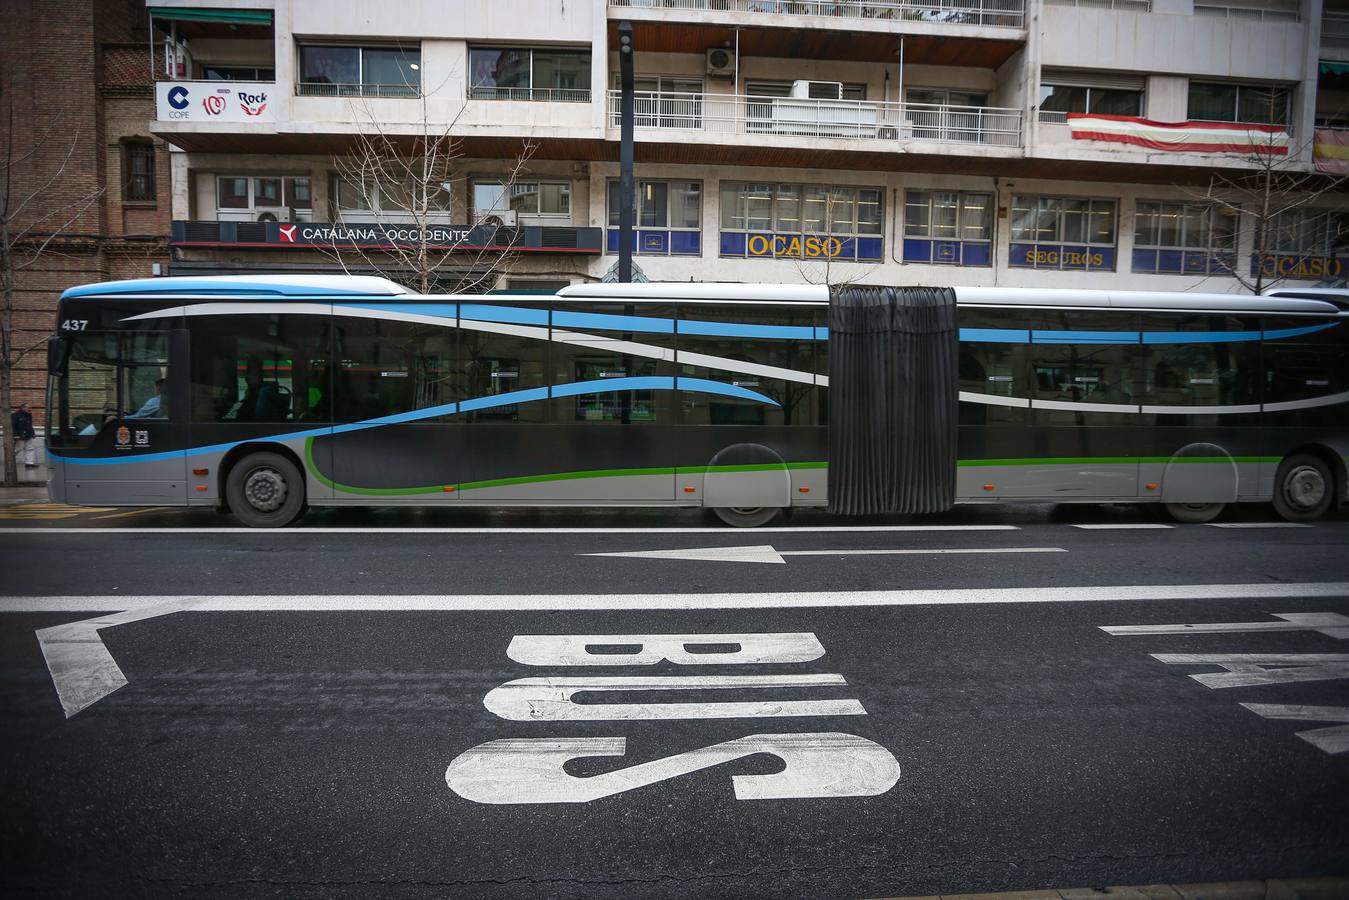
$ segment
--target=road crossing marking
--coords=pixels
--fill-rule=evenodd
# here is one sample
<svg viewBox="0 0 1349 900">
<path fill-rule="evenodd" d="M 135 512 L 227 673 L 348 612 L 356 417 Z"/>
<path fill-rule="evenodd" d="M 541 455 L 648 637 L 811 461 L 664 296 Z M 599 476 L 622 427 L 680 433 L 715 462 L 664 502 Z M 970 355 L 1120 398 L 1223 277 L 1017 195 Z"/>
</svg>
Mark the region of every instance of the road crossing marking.
<svg viewBox="0 0 1349 900">
<path fill-rule="evenodd" d="M 1097 626 L 1112 636 L 1184 634 L 1315 631 L 1327 636 L 1339 639 L 1349 639 L 1349 618 L 1336 613 L 1315 612 L 1311 613 L 1273 614 L 1278 622 L 1194 623 L 1150 625 Z"/>
<path fill-rule="evenodd" d="M 1162 523 L 1102 523 L 1098 524 L 1072 524 L 1070 527 L 1086 530 L 1141 530 L 1174 529 L 1174 525 Z"/>
<path fill-rule="evenodd" d="M 326 595 L 265 596 L 247 595 L 107 596 L 0 596 L 0 613 L 116 613 L 37 631 L 37 636 L 67 718 L 128 683 L 99 636 L 99 629 L 185 611 L 205 612 L 292 611 L 319 612 L 396 612 L 419 611 L 464 612 L 572 611 L 845 608 L 940 605 L 1111 602 L 1158 600 L 1257 599 L 1349 597 L 1349 582 L 1307 583 L 1261 583 L 1237 584 L 1147 585 L 814 592 L 573 595 Z"/>
<path fill-rule="evenodd" d="M 1309 528 L 1314 526 L 1308 523 L 1292 522 L 1246 522 L 1224 523 L 1206 523 L 1211 527 L 1232 529 L 1299 528 Z"/>
<path fill-rule="evenodd" d="M 1069 552 L 1063 548 L 1051 547 L 891 549 L 786 550 L 777 550 L 771 544 L 743 546 L 587 553 L 575 554 L 579 556 L 602 557 L 618 557 L 696 561 L 785 564 L 787 556 L 841 556 L 975 554 L 1033 553 Z"/>
</svg>

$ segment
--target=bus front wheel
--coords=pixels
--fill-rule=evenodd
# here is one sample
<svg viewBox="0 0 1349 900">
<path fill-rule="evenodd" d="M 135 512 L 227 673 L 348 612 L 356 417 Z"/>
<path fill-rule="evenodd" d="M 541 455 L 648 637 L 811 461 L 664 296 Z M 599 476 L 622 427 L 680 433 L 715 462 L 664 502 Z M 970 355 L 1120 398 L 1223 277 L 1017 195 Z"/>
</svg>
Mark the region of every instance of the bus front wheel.
<svg viewBox="0 0 1349 900">
<path fill-rule="evenodd" d="M 750 507 L 746 508 L 732 507 L 715 507 L 714 512 L 725 523 L 734 527 L 742 527 L 746 528 L 763 526 L 775 520 L 783 513 L 779 507 Z"/>
<path fill-rule="evenodd" d="M 242 523 L 251 527 L 268 528 L 284 527 L 299 517 L 305 510 L 305 487 L 301 472 L 291 461 L 281 454 L 269 452 L 256 452 L 238 461 L 230 471 L 226 481 L 226 496 L 232 513 Z"/>
<path fill-rule="evenodd" d="M 1225 508 L 1226 503 L 1165 503 L 1166 513 L 1176 522 L 1187 524 L 1203 524 L 1211 521 L 1219 516 Z"/>
<path fill-rule="evenodd" d="M 1289 521 L 1305 521 L 1317 519 L 1329 509 L 1334 497 L 1334 477 L 1326 463 L 1318 457 L 1308 454 L 1298 454 L 1284 460 L 1276 475 L 1273 503 L 1280 516 Z"/>
</svg>

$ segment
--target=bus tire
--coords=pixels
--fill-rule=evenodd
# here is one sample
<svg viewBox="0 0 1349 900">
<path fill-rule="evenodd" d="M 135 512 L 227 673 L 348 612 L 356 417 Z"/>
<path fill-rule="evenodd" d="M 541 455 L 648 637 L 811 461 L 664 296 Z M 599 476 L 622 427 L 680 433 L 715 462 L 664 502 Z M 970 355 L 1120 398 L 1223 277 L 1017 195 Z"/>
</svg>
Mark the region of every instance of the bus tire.
<svg viewBox="0 0 1349 900">
<path fill-rule="evenodd" d="M 235 518 L 249 527 L 264 528 L 284 527 L 297 519 L 306 510 L 304 478 L 298 468 L 285 456 L 272 452 L 256 452 L 248 455 L 238 461 L 230 471 L 226 481 L 225 491 L 230 509 Z"/>
<path fill-rule="evenodd" d="M 1335 493 L 1335 478 L 1328 465 L 1319 457 L 1309 454 L 1298 454 L 1285 459 L 1278 468 L 1275 479 L 1273 502 L 1276 510 L 1283 519 L 1290 521 L 1307 521 L 1319 518 L 1331 507 Z"/>
<path fill-rule="evenodd" d="M 779 518 L 783 512 L 782 508 L 774 507 L 758 507 L 748 508 L 726 507 L 714 507 L 714 513 L 727 525 L 746 528 L 763 526 Z"/>
<path fill-rule="evenodd" d="M 1186 524 L 1201 524 L 1209 522 L 1218 517 L 1226 507 L 1226 503 L 1165 503 L 1166 513 L 1176 522 Z"/>
</svg>

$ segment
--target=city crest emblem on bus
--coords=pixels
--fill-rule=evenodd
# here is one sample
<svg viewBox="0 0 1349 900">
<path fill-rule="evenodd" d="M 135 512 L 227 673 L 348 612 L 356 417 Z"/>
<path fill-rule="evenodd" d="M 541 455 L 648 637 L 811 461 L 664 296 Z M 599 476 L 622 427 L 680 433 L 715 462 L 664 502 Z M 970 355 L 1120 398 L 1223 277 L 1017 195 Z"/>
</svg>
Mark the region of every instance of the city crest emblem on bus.
<svg viewBox="0 0 1349 900">
<path fill-rule="evenodd" d="M 131 439 L 130 429 L 124 425 L 120 425 L 116 432 L 116 442 L 119 447 L 124 447 L 130 445 Z"/>
</svg>

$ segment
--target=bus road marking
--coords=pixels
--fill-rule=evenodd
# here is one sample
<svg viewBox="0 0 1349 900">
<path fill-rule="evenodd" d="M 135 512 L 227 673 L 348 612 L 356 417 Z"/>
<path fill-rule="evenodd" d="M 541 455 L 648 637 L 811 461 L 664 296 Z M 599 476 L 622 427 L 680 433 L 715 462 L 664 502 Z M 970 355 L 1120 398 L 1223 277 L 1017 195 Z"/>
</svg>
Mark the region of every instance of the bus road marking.
<svg viewBox="0 0 1349 900">
<path fill-rule="evenodd" d="M 771 544 L 745 546 L 589 553 L 580 553 L 576 556 L 612 557 L 776 564 L 786 564 L 785 556 L 849 556 L 1029 553 L 1047 553 L 1068 552 L 1064 547 L 956 548 L 900 549 L 777 550 Z"/>
<path fill-rule="evenodd" d="M 106 613 L 93 618 L 37 630 L 36 635 L 67 718 L 74 715 L 128 683 L 98 634 L 101 629 L 185 611 L 204 612 L 506 612 L 669 611 L 744 609 L 856 608 L 943 605 L 1075 603 L 1162 600 L 1221 600 L 1349 597 L 1349 582 L 1305 583 L 1265 583 L 925 589 L 911 590 L 742 593 L 515 595 L 332 595 L 22 596 L 0 596 L 0 613 Z"/>
<path fill-rule="evenodd" d="M 1296 736 L 1331 755 L 1349 753 L 1349 707 L 1290 705 L 1251 703 L 1240 703 L 1243 707 L 1265 718 L 1336 723 L 1332 726 L 1296 732 Z"/>
</svg>

